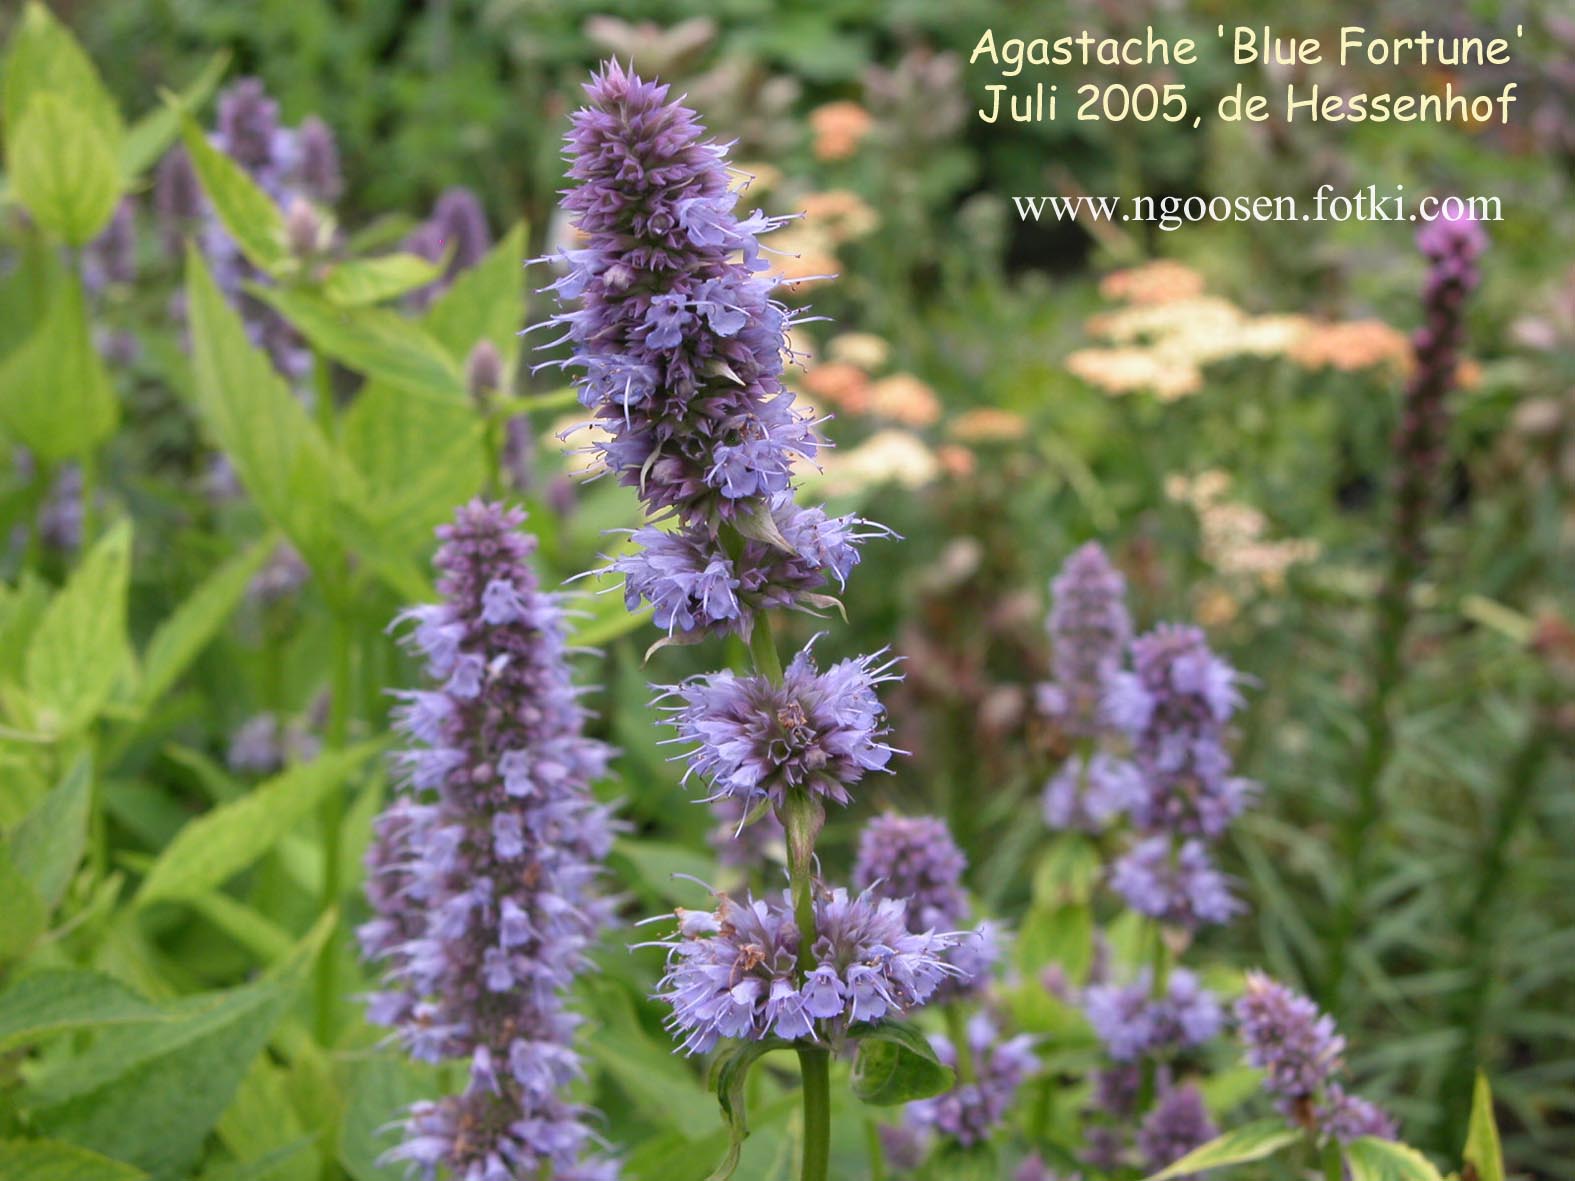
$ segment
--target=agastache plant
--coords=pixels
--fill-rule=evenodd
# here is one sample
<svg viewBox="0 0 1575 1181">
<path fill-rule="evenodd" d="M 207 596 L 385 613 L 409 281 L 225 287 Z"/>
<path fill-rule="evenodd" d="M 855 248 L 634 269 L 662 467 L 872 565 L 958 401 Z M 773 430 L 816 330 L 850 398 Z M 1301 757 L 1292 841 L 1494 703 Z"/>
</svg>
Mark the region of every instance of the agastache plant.
<svg viewBox="0 0 1575 1181">
<path fill-rule="evenodd" d="M 479 1181 L 548 1176 L 564 1181 L 611 1181 L 617 1165 L 597 1156 L 588 1113 L 563 1094 L 582 1071 L 572 1043 L 577 1020 L 567 1007 L 565 993 L 585 965 L 587 948 L 610 916 L 610 904 L 595 891 L 614 827 L 607 810 L 591 796 L 590 784 L 605 773 L 609 751 L 583 733 L 586 716 L 568 668 L 562 612 L 554 598 L 541 590 L 528 561 L 535 540 L 518 531 L 524 514 L 480 501 L 464 506 L 439 533 L 440 603 L 408 610 L 400 620 L 434 687 L 404 694 L 398 722 L 410 744 L 398 757 L 400 792 L 378 820 L 367 856 L 367 895 L 375 916 L 358 932 L 365 957 L 384 968 L 384 990 L 369 999 L 369 1019 L 394 1028 L 407 1053 L 420 1061 L 464 1063 L 468 1078 L 459 1093 L 415 1104 L 405 1116 L 403 1141 L 388 1157 L 409 1162 L 424 1175 Z"/>
<path fill-rule="evenodd" d="M 1177 1066 L 1219 1035 L 1224 1025 L 1224 1008 L 1191 971 L 1171 963 L 1176 949 L 1200 927 L 1228 922 L 1243 909 L 1210 851 L 1255 794 L 1255 784 L 1234 775 L 1227 742 L 1229 724 L 1241 703 L 1241 675 L 1211 651 L 1200 629 L 1166 623 L 1134 638 L 1125 600 L 1125 583 L 1096 543 L 1075 551 L 1052 583 L 1053 681 L 1040 689 L 1041 711 L 1074 741 L 1072 753 L 1046 786 L 1042 807 L 1050 828 L 1104 838 L 1124 822 L 1132 836 L 1107 868 L 1106 884 L 1127 906 L 1150 921 L 1150 961 L 1128 980 L 1112 979 L 1105 964 L 1096 968 L 1077 1000 L 1112 1064 L 1097 1074 L 1091 1113 L 1105 1120 L 1085 1130 L 1085 1158 L 1099 1167 L 1115 1167 L 1126 1160 L 1130 1143 L 1149 1167 L 1160 1168 L 1209 1137 L 1208 1118 L 1189 1083 L 1171 1081 Z"/>
<path fill-rule="evenodd" d="M 740 826 L 769 809 L 785 830 L 790 888 L 781 896 L 736 899 L 718 894 L 713 912 L 679 911 L 658 996 L 672 1008 L 667 1022 L 688 1052 L 703 1052 L 731 1040 L 747 1065 L 747 1047 L 791 1046 L 801 1059 L 804 1111 L 803 1178 L 824 1179 L 829 1165 L 829 1051 L 930 999 L 945 980 L 960 973 L 944 956 L 964 935 L 910 928 L 906 901 L 827 887 L 815 879 L 814 846 L 828 803 L 847 804 L 866 776 L 886 770 L 892 754 L 876 686 L 893 678 L 892 665 L 879 653 L 820 666 L 807 646 L 783 668 L 768 613 L 777 608 L 823 609 L 857 562 L 859 544 L 881 531 L 853 517 L 835 518 L 793 502 L 795 464 L 813 459 L 819 446 L 813 423 L 782 382 L 791 314 L 773 295 L 778 284 L 759 238 L 781 222 L 760 213 L 738 217 L 741 182 L 691 110 L 669 99 L 667 86 L 645 81 L 613 62 L 592 78 L 567 138 L 569 188 L 562 203 L 581 242 L 558 260 L 564 274 L 552 286 L 563 306 L 556 317 L 581 400 L 602 432 L 589 447 L 612 478 L 635 490 L 651 519 L 611 563 L 632 609 L 647 600 L 671 643 L 732 635 L 748 640 L 754 671 L 702 675 L 661 691 L 681 743 L 689 749 L 689 779 L 738 810 Z"/>
</svg>

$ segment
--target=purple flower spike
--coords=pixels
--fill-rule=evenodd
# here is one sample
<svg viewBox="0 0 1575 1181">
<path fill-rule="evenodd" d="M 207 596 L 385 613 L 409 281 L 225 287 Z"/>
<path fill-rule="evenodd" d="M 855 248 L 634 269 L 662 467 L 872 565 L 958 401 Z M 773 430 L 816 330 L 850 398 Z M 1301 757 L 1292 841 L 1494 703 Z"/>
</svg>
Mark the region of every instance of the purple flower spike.
<svg viewBox="0 0 1575 1181">
<path fill-rule="evenodd" d="M 1120 1063 L 1131 1063 L 1144 1056 L 1202 1045 L 1216 1037 L 1223 1026 L 1224 1015 L 1216 997 L 1201 986 L 1194 974 L 1184 968 L 1170 972 L 1163 997 L 1153 997 L 1152 976 L 1146 969 L 1127 985 L 1099 984 L 1084 990 L 1083 1012 L 1112 1059 Z M 1107 1098 L 1113 1109 L 1130 1078 L 1117 1073 L 1104 1081 L 1109 1088 Z"/>
<path fill-rule="evenodd" d="M 591 795 L 590 784 L 605 773 L 609 750 L 582 734 L 586 718 L 566 663 L 563 621 L 556 601 L 541 591 L 528 561 L 534 541 L 517 531 L 523 514 L 477 501 L 438 531 L 443 544 L 436 558 L 442 602 L 405 612 L 409 645 L 424 658 L 431 689 L 405 694 L 398 721 L 412 741 L 398 759 L 401 792 L 378 821 L 367 859 L 367 895 L 375 917 L 359 930 L 364 955 L 384 966 L 386 989 L 368 1002 L 371 1020 L 394 1026 L 410 1055 L 422 1061 L 467 1063 L 469 1082 L 459 1093 L 415 1105 L 406 1116 L 403 1143 L 389 1154 L 431 1179 L 439 1174 L 481 1181 L 515 1176 L 612 1177 L 615 1170 L 605 1161 L 581 1159 L 596 1149 L 585 1111 L 564 1098 L 562 1090 L 580 1074 L 564 992 L 585 965 L 586 950 L 612 911 L 594 889 L 613 836 L 609 814 Z"/>
<path fill-rule="evenodd" d="M 1076 755 L 1068 759 L 1046 786 L 1042 799 L 1043 814 L 1048 827 L 1056 831 L 1071 830 L 1099 833 L 1111 827 L 1127 811 L 1140 803 L 1144 792 L 1144 779 L 1131 762 L 1100 751 L 1086 762 Z"/>
<path fill-rule="evenodd" d="M 578 370 L 582 400 L 613 438 L 594 447 L 621 482 L 637 489 L 649 510 L 676 509 L 685 523 L 741 519 L 789 488 L 794 463 L 814 456 L 817 446 L 811 424 L 780 381 L 789 315 L 770 295 L 775 281 L 763 271 L 757 234 L 775 228 L 777 221 L 758 215 L 741 222 L 733 211 L 737 198 L 722 146 L 706 138 L 694 112 L 668 99 L 668 87 L 644 81 L 612 62 L 587 85 L 588 105 L 576 113 L 567 143 L 573 187 L 562 202 L 586 244 L 566 255 L 567 273 L 553 286 L 561 300 L 578 305 L 554 318 L 574 348 L 567 365 Z"/>
<path fill-rule="evenodd" d="M 1097 543 L 1090 542 L 1071 554 L 1050 586 L 1053 604 L 1047 623 L 1053 645 L 1054 679 L 1039 689 L 1039 707 L 1071 737 L 1093 737 L 1104 729 L 1100 706 L 1118 669 L 1131 634 L 1131 621 L 1125 604 L 1126 584 Z"/>
<path fill-rule="evenodd" d="M 1341 1067 L 1345 1042 L 1329 1016 L 1321 1013 L 1312 1001 L 1261 973 L 1253 972 L 1247 974 L 1245 992 L 1234 1009 L 1239 1032 L 1247 1047 L 1247 1062 L 1266 1071 L 1268 1086 L 1285 1100 L 1299 1100 L 1315 1095 Z"/>
<path fill-rule="evenodd" d="M 880 663 L 883 653 L 842 661 L 819 672 L 807 647 L 791 661 L 780 684 L 760 675 L 740 676 L 728 671 L 696 677 L 668 689 L 663 697 L 671 700 L 679 741 L 692 744 L 689 772 L 704 780 L 715 796 L 738 796 L 750 802 L 766 799 L 779 806 L 790 790 L 799 789 L 844 805 L 852 801 L 850 791 L 867 773 L 884 771 L 894 750 L 882 740 L 887 733 L 884 710 L 874 690 L 877 684 L 896 679 L 891 663 Z"/>
<path fill-rule="evenodd" d="M 883 897 L 907 899 L 909 918 L 922 929 L 948 929 L 960 925 L 966 917 L 968 903 L 960 881 L 968 863 L 944 822 L 935 817 L 908 817 L 887 813 L 868 822 L 861 835 L 852 880 L 856 888 L 876 890 Z"/>
</svg>

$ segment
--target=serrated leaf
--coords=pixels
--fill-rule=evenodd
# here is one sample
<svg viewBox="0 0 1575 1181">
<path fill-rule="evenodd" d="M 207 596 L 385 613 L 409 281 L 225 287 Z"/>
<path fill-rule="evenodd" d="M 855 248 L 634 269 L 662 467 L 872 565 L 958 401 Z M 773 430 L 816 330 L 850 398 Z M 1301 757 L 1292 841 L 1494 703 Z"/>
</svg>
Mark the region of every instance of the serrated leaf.
<svg viewBox="0 0 1575 1181">
<path fill-rule="evenodd" d="M 91 1047 L 52 1072 L 41 1072 L 32 1085 L 47 1097 L 34 1119 L 48 1133 L 126 1161 L 161 1176 L 182 1176 L 195 1161 L 212 1127 L 230 1102 L 248 1066 L 294 1000 L 309 968 L 333 929 L 337 916 L 330 910 L 279 968 L 256 982 L 226 992 L 187 999 L 168 1006 L 176 1014 L 167 1022 L 107 1031 Z"/>
<path fill-rule="evenodd" d="M 0 1176 L 9 1181 L 141 1181 L 146 1175 L 142 1170 L 75 1145 L 52 1140 L 0 1140 Z"/>
<path fill-rule="evenodd" d="M 1475 1077 L 1472 1106 L 1463 1156 L 1463 1181 L 1504 1181 L 1505 1173 L 1501 1142 L 1494 1111 L 1492 1093 L 1486 1076 L 1479 1071 Z"/>
<path fill-rule="evenodd" d="M 44 732 L 59 735 L 72 734 L 99 715 L 130 659 L 126 630 L 126 604 L 131 552 L 131 528 L 123 521 L 100 539 L 47 608 L 29 646 L 26 661 L 25 689 L 35 708 L 38 725 Z"/>
<path fill-rule="evenodd" d="M 1347 1143 L 1344 1148 L 1344 1159 L 1352 1181 L 1442 1181 L 1438 1170 L 1417 1150 L 1399 1142 L 1370 1137 L 1363 1137 Z"/>
<path fill-rule="evenodd" d="M 156 859 L 136 896 L 135 904 L 142 907 L 156 901 L 189 898 L 221 884 L 253 862 L 285 835 L 331 791 L 344 791 L 348 777 L 382 746 L 377 742 L 368 742 L 342 750 L 327 752 L 312 763 L 293 767 L 261 785 L 239 800 L 218 807 L 189 822 Z"/>
<path fill-rule="evenodd" d="M 3 70 L 3 98 L 5 125 L 8 137 L 14 136 L 34 100 L 42 94 L 55 94 L 74 108 L 117 152 L 124 127 L 116 104 L 104 86 L 95 66 L 65 25 L 55 18 L 45 5 L 35 1 L 28 4 L 14 32 Z"/>
<path fill-rule="evenodd" d="M 373 304 L 405 294 L 430 282 L 439 274 L 440 267 L 421 256 L 408 253 L 395 253 L 389 255 L 341 263 L 332 267 L 323 284 L 323 293 L 329 302 L 339 307 L 353 307 Z"/>
<path fill-rule="evenodd" d="M 192 117 L 183 111 L 180 116 L 181 136 L 204 191 L 225 229 L 249 261 L 261 270 L 271 273 L 282 267 L 290 258 L 286 243 L 283 215 L 274 200 L 258 186 L 238 163 L 210 143 L 205 134 Z"/>
<path fill-rule="evenodd" d="M 182 111 L 195 111 L 207 101 L 228 67 L 231 54 L 226 50 L 221 50 L 210 57 L 198 76 L 176 96 L 177 105 L 163 105 L 149 112 L 139 119 L 127 130 L 120 151 L 120 165 L 123 176 L 128 183 L 138 178 L 157 161 L 180 135 Z"/>
<path fill-rule="evenodd" d="M 81 858 L 86 843 L 93 777 L 91 759 L 85 753 L 75 760 L 65 776 L 11 834 L 9 842 L 11 860 L 14 867 L 32 886 L 45 907 L 52 910 L 61 900 Z"/>
<path fill-rule="evenodd" d="M 84 246 L 106 226 L 123 191 L 116 146 L 87 115 L 56 93 L 48 92 L 33 97 L 7 143 L 7 169 L 14 194 L 38 223 L 62 237 L 71 246 Z"/>
<path fill-rule="evenodd" d="M 886 1023 L 852 1031 L 859 1041 L 851 1077 L 853 1093 L 865 1103 L 877 1106 L 900 1104 L 941 1094 L 955 1085 L 955 1073 L 939 1060 L 928 1040 L 913 1027 L 898 1023 Z"/>
<path fill-rule="evenodd" d="M 277 544 L 277 536 L 267 536 L 234 557 L 212 574 L 155 629 L 144 655 L 140 699 L 145 706 L 153 704 L 167 692 L 218 632 L 244 596 L 251 579 L 267 562 Z"/>
<path fill-rule="evenodd" d="M 459 365 L 418 325 L 387 309 L 337 307 L 305 291 L 253 286 L 250 292 L 284 316 L 316 349 L 361 374 L 410 391 L 443 394 L 463 401 L 469 397 Z"/>
<path fill-rule="evenodd" d="M 1302 1133 L 1287 1126 L 1281 1118 L 1267 1118 L 1229 1131 L 1188 1153 L 1164 1169 L 1151 1175 L 1146 1181 L 1158 1181 L 1264 1159 L 1302 1139 Z"/>
<path fill-rule="evenodd" d="M 365 495 L 356 472 L 328 445 L 316 425 L 266 359 L 250 342 L 239 318 L 216 287 L 199 253 L 187 250 L 187 287 L 198 410 L 213 436 L 229 458 L 241 482 L 263 513 L 288 536 L 324 585 L 332 589 L 341 573 L 342 550 L 335 533 L 333 504 L 340 498 L 357 501 Z"/>
<path fill-rule="evenodd" d="M 40 457 L 51 462 L 86 454 L 115 431 L 120 411 L 110 379 L 93 344 L 80 281 L 62 274 L 49 285 L 52 292 L 47 310 L 29 337 L 0 363 L 0 418 L 15 436 Z M 50 262 L 49 270 L 60 273 L 59 262 Z"/>
<path fill-rule="evenodd" d="M 498 350 L 508 374 L 513 372 L 520 348 L 519 331 L 526 317 L 523 293 L 525 275 L 523 260 L 526 238 L 525 225 L 517 223 L 479 263 L 461 272 L 445 292 L 441 293 L 425 314 L 423 325 L 456 362 L 463 363 L 479 340 L 488 339 Z"/>
<path fill-rule="evenodd" d="M 118 980 L 95 972 L 72 969 L 50 969 L 25 975 L 0 994 L 0 1053 L 37 1042 L 52 1035 L 76 1029 L 143 1023 L 167 1019 L 160 1007 L 136 994 Z"/>
</svg>

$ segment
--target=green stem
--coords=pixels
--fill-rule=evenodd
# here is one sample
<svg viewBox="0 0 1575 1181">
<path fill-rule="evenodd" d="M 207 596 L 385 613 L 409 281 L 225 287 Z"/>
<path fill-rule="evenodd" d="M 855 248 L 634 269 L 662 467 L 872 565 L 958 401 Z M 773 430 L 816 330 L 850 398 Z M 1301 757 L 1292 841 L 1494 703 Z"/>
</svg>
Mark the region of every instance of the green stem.
<svg viewBox="0 0 1575 1181">
<path fill-rule="evenodd" d="M 754 621 L 750 636 L 750 652 L 756 671 L 774 684 L 780 684 L 783 678 L 783 669 L 774 638 L 769 616 L 762 612 Z"/>
<path fill-rule="evenodd" d="M 1321 1162 L 1324 1181 L 1344 1181 L 1344 1172 L 1341 1148 L 1338 1140 L 1331 1136 L 1321 1149 Z M 1313 1150 L 1318 1151 L 1315 1144 Z"/>
<path fill-rule="evenodd" d="M 333 621 L 330 712 L 326 738 L 329 749 L 342 749 L 347 745 L 352 695 L 352 628 L 350 619 L 340 612 Z M 341 835 L 345 805 L 343 785 L 337 785 L 327 793 L 320 810 L 320 823 L 323 846 L 322 877 L 322 911 L 338 906 L 341 892 Z M 331 1045 L 339 997 L 336 944 L 331 939 L 325 946 L 317 966 L 316 1014 L 318 1040 L 323 1046 Z"/>
<path fill-rule="evenodd" d="M 870 1170 L 870 1181 L 885 1181 L 886 1175 L 884 1146 L 881 1140 L 879 1124 L 871 1119 L 865 1119 L 866 1140 Z"/>
<path fill-rule="evenodd" d="M 313 374 L 316 421 L 324 438 L 330 442 L 335 439 L 337 431 L 336 412 L 331 367 L 327 359 L 320 353 L 313 353 Z"/>
<path fill-rule="evenodd" d="M 801 1181 L 829 1181 L 830 1120 L 831 1113 L 829 1071 L 830 1051 L 820 1046 L 800 1046 L 797 1051 L 801 1065 L 804 1133 Z"/>
</svg>

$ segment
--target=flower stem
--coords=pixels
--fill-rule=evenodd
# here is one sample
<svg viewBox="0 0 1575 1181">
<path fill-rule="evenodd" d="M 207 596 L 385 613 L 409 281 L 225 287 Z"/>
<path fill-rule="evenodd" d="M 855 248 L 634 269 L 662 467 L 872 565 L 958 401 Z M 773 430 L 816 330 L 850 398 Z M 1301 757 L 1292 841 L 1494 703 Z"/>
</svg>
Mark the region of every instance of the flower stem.
<svg viewBox="0 0 1575 1181">
<path fill-rule="evenodd" d="M 352 645 L 351 622 L 343 613 L 337 613 L 333 622 L 330 713 L 326 738 L 329 749 L 343 749 L 347 743 L 352 691 Z M 326 912 L 339 904 L 341 890 L 341 834 L 344 812 L 344 785 L 338 783 L 328 791 L 320 810 L 321 837 L 323 844 L 322 881 L 322 910 Z M 316 980 L 316 1029 L 319 1043 L 326 1046 L 331 1043 L 339 997 L 337 974 L 337 946 L 331 939 L 325 945 L 318 962 Z"/>
<path fill-rule="evenodd" d="M 801 1046 L 796 1050 L 800 1060 L 802 1078 L 804 1139 L 801 1181 L 826 1181 L 829 1177 L 830 1118 L 829 1050 L 819 1046 Z"/>
<path fill-rule="evenodd" d="M 974 1075 L 971 1047 L 968 1041 L 965 1015 L 961 1006 L 955 1002 L 948 1002 L 943 1007 L 948 1034 L 953 1044 L 957 1062 L 957 1076 L 960 1084 L 972 1083 Z"/>
</svg>

